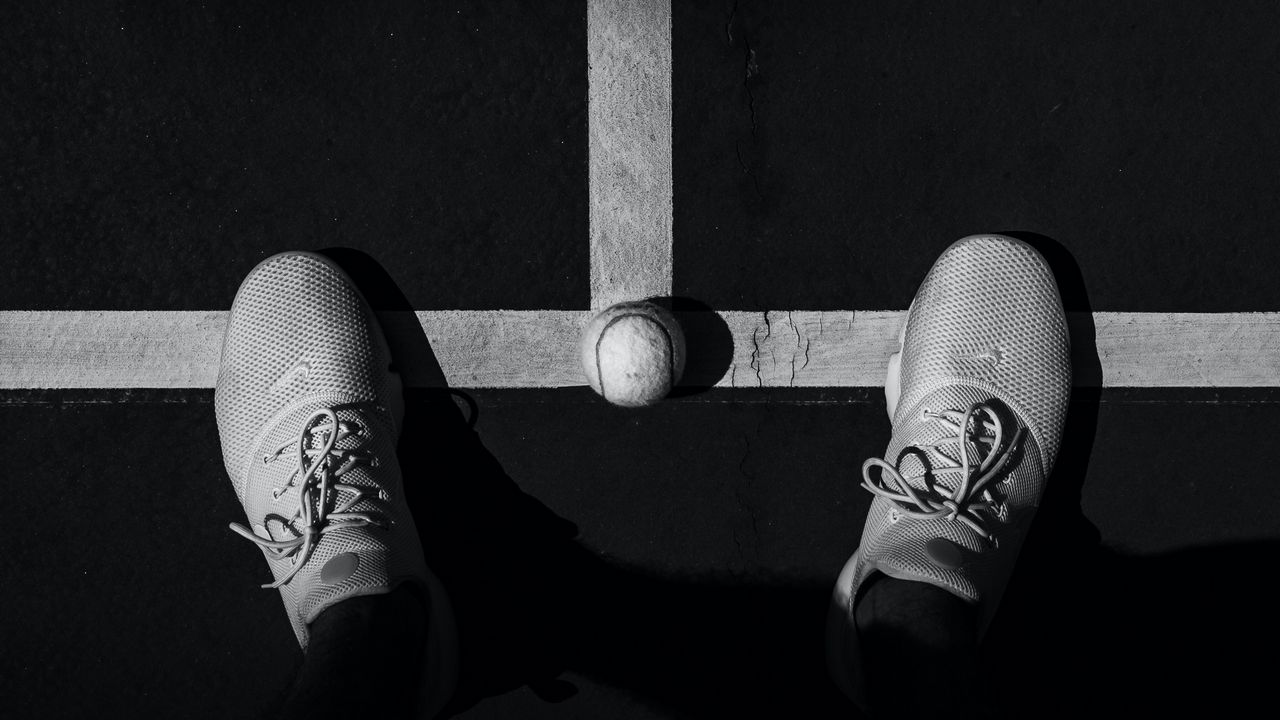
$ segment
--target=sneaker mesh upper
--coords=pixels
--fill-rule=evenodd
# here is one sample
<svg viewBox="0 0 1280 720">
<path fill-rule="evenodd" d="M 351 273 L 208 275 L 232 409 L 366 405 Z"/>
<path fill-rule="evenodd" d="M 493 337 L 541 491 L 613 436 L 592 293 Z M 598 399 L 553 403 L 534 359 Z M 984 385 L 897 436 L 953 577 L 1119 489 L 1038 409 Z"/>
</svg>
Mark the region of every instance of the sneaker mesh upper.
<svg viewBox="0 0 1280 720">
<path fill-rule="evenodd" d="M 262 262 L 244 280 L 234 302 L 226 334 L 215 395 L 215 404 L 226 469 L 236 483 L 236 491 L 243 501 L 243 465 L 250 457 L 256 436 L 264 430 L 264 424 L 287 403 L 310 392 L 324 392 L 369 401 L 386 401 L 390 391 L 389 354 L 360 295 L 339 270 L 314 255 L 298 253 L 275 256 Z"/>
<path fill-rule="evenodd" d="M 314 449 L 325 433 L 304 427 L 314 412 L 329 408 L 353 431 L 335 445 L 334 471 L 339 460 L 355 456 L 360 459 L 335 481 L 354 488 L 333 491 L 322 502 L 346 503 L 360 493 L 364 497 L 347 509 L 385 519 L 390 526 L 339 527 L 323 534 L 298 573 L 279 588 L 300 644 L 307 646 L 307 624 L 327 606 L 351 596 L 387 592 L 403 579 L 423 579 L 426 572 L 421 545 L 404 497 L 396 449 L 400 384 L 389 371 L 390 353 L 370 309 L 346 276 L 326 259 L 305 253 L 289 253 L 266 259 L 242 282 L 229 319 L 214 402 L 225 464 L 254 534 L 276 540 L 298 538 L 300 528 L 289 524 L 300 505 L 301 486 L 288 481 L 299 476 L 298 444 Z M 320 581 L 320 571 L 329 560 L 342 553 L 354 553 L 358 558 L 353 574 L 330 583 Z M 301 554 L 278 558 L 273 551 L 263 550 L 276 580 L 286 577 Z"/>
<path fill-rule="evenodd" d="M 1038 253 L 1022 242 L 999 236 L 977 236 L 958 241 L 945 251 L 924 280 L 912 305 L 902 355 L 900 398 L 894 420 L 896 427 L 899 414 L 913 412 L 924 396 L 944 386 L 957 383 L 985 387 L 1019 414 L 1039 443 L 1046 472 L 1054 462 L 1067 409 L 1071 383 L 1069 336 L 1054 276 Z"/>
</svg>

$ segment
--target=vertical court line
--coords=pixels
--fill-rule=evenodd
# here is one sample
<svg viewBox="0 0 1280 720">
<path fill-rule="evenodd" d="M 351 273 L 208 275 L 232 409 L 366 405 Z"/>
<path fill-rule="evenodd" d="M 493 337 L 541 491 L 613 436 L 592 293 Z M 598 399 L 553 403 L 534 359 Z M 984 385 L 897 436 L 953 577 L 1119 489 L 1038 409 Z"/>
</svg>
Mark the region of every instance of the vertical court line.
<svg viewBox="0 0 1280 720">
<path fill-rule="evenodd" d="M 620 301 L 672 294 L 672 241 L 671 0 L 588 0 L 588 68 L 589 202 L 591 309 L 597 310 Z"/>
</svg>

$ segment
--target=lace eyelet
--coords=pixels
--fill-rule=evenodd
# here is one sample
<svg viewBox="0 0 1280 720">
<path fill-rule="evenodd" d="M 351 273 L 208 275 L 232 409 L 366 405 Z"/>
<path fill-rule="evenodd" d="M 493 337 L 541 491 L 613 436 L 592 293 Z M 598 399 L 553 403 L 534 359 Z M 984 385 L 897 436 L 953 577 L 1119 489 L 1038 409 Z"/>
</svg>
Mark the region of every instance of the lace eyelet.
<svg viewBox="0 0 1280 720">
<path fill-rule="evenodd" d="M 889 512 L 889 521 L 892 523 L 897 523 L 901 519 L 901 515 L 900 511 L 896 508 L 891 508 Z"/>
</svg>

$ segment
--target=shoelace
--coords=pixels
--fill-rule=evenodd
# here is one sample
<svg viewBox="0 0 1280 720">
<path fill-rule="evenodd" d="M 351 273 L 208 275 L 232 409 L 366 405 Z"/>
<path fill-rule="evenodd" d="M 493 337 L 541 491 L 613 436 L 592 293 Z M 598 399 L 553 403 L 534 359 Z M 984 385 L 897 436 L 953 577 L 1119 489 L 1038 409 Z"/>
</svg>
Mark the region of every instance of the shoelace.
<svg viewBox="0 0 1280 720">
<path fill-rule="evenodd" d="M 273 462 L 290 448 L 296 446 L 298 466 L 283 486 L 273 489 L 272 498 L 277 499 L 292 486 L 300 483 L 299 504 L 293 516 L 284 525 L 300 535 L 289 540 L 274 540 L 260 537 L 249 528 L 237 523 L 230 523 L 231 529 L 264 549 L 274 553 L 276 558 L 294 557 L 292 570 L 276 582 L 262 585 L 263 588 L 278 588 L 291 580 L 308 560 L 324 534 L 342 528 L 372 525 L 386 526 L 386 518 L 375 512 L 351 512 L 350 508 L 367 497 L 362 488 L 336 480 L 360 462 L 375 464 L 377 459 L 357 451 L 335 449 L 338 442 L 361 431 L 353 423 L 340 422 L 334 409 L 326 408 L 314 412 L 303 425 L 299 437 L 283 444 L 272 453 L 263 457 L 263 463 Z M 351 493 L 351 497 L 329 509 L 329 491 Z M 310 447 L 312 438 L 321 433 L 325 436 L 318 447 Z M 332 466 L 338 461 L 342 462 L 336 469 Z"/>
<path fill-rule="evenodd" d="M 924 451 L 930 447 L 945 458 L 939 447 L 958 441 L 960 465 L 936 466 L 920 474 L 906 477 L 894 466 L 880 458 L 869 458 L 864 464 L 862 470 L 864 488 L 876 495 L 890 500 L 903 515 L 918 519 L 946 519 L 965 523 L 987 541 L 993 537 L 983 526 L 983 518 L 978 510 L 984 506 L 990 510 L 998 503 L 991 490 L 1024 434 L 1024 428 L 1019 427 L 1007 446 L 1003 444 L 1004 428 L 999 416 L 989 404 L 975 403 L 963 413 L 951 410 L 939 412 L 925 411 L 924 415 L 937 420 L 956 431 L 956 435 L 941 438 L 937 442 L 912 446 Z M 921 479 L 928 474 L 960 470 L 961 482 L 948 494 L 936 485 L 926 484 L 924 491 L 913 487 L 909 481 Z M 975 468 L 970 460 L 967 438 L 971 421 L 974 425 L 973 436 L 974 444 L 989 443 L 992 448 Z M 882 469 L 877 481 L 872 479 L 871 470 L 876 467 Z M 979 413 L 987 415 L 991 421 L 981 420 Z M 984 428 L 993 432 L 990 436 L 983 434 Z"/>
</svg>

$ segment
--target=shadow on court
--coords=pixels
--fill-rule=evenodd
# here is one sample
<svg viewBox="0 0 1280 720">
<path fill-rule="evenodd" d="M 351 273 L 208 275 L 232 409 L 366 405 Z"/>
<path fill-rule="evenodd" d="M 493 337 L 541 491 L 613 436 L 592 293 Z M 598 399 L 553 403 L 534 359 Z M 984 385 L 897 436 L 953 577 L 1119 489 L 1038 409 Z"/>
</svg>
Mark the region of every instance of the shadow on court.
<svg viewBox="0 0 1280 720">
<path fill-rule="evenodd" d="M 434 380 L 410 392 L 400 455 L 409 499 L 423 537 L 429 563 L 449 589 L 457 613 L 462 654 L 462 684 L 450 710 L 460 713 L 484 699 L 527 685 L 548 704 L 563 701 L 578 691 L 561 673 L 569 670 L 618 688 L 673 717 L 765 716 L 846 717 L 856 712 L 829 680 L 823 662 L 823 625 L 832 581 L 800 583 L 790 579 L 664 576 L 607 562 L 576 542 L 577 527 L 520 489 L 472 429 L 481 410 L 469 395 L 448 388 L 417 323 L 405 322 L 387 330 L 404 373 Z M 1251 707 L 1269 697 L 1265 663 L 1252 664 L 1241 652 L 1243 638 L 1256 638 L 1264 652 L 1278 637 L 1255 584 L 1275 559 L 1280 542 L 1193 549 L 1155 557 L 1127 557 L 1104 547 L 1079 507 L 1083 483 L 1114 481 L 1089 463 L 1097 422 L 1101 375 L 1090 306 L 1078 268 L 1062 246 L 1047 238 L 1018 232 L 1046 256 L 1058 277 L 1071 321 L 1077 381 L 1061 455 L 1016 572 L 983 649 L 988 683 L 973 689 L 1016 717 L 1073 712 L 1112 713 L 1127 707 L 1150 713 Z M 353 251 L 326 251 L 347 268 L 385 318 L 410 309 L 388 277 L 371 259 Z M 921 677 L 920 692 L 929 692 L 930 679 Z"/>
</svg>

